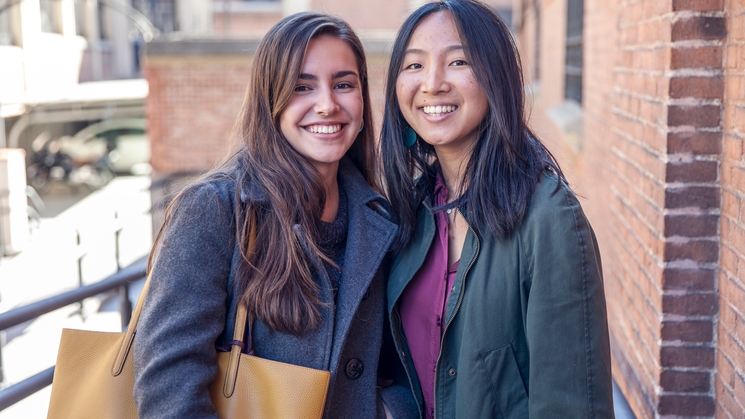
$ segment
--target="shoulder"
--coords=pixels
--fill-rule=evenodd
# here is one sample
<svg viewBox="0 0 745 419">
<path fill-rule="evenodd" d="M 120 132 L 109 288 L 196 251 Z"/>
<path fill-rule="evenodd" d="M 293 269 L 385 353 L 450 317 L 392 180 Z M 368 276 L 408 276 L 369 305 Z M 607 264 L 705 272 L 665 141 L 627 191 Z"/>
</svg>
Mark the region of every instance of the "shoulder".
<svg viewBox="0 0 745 419">
<path fill-rule="evenodd" d="M 234 213 L 240 194 L 238 175 L 234 169 L 213 172 L 202 177 L 188 185 L 174 198 L 169 211 L 172 218 L 196 218 L 215 217 L 221 219 Z"/>
<path fill-rule="evenodd" d="M 559 178 L 555 173 L 546 171 L 541 177 L 532 196 L 530 206 L 521 226 L 518 230 L 518 235 L 523 237 L 523 241 L 550 240 L 554 239 L 566 243 L 567 240 L 585 242 L 591 240 L 592 230 L 588 221 L 576 196 L 567 183 Z"/>
<path fill-rule="evenodd" d="M 544 171 L 538 182 L 532 195 L 530 204 L 524 220 L 524 224 L 551 222 L 555 222 L 557 217 L 568 217 L 572 219 L 578 216 L 584 217 L 581 206 L 576 196 L 567 183 L 551 171 Z"/>
</svg>

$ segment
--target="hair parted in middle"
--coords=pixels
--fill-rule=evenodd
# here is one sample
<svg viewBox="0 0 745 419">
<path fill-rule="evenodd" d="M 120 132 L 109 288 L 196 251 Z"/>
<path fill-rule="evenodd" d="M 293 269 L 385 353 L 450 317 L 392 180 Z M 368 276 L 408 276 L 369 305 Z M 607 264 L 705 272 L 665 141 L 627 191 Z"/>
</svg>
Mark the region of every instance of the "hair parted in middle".
<svg viewBox="0 0 745 419">
<path fill-rule="evenodd" d="M 331 36 L 345 41 L 355 55 L 363 102 L 362 127 L 346 155 L 374 188 L 381 190 L 370 105 L 366 59 L 361 41 L 346 22 L 338 18 L 317 12 L 304 12 L 285 17 L 267 32 L 256 50 L 243 104 L 233 130 L 233 135 L 237 150 L 225 162 L 177 195 L 167 209 L 164 224 L 156 239 L 154 249 L 161 241 L 175 208 L 183 202 L 185 194 L 214 180 L 229 177 L 236 181 L 234 216 L 237 242 L 243 259 L 235 281 L 235 290 L 245 303 L 249 312 L 273 330 L 299 335 L 317 326 L 321 319 L 320 309 L 323 303 L 318 299 L 318 291 L 304 247 L 322 260 L 334 264 L 320 249 L 316 222 L 321 219 L 326 199 L 325 187 L 321 175 L 315 167 L 291 146 L 280 130 L 280 118 L 293 94 L 309 42 L 318 36 Z M 250 185 L 251 190 L 260 190 L 266 200 L 242 203 L 240 185 Z M 256 228 L 256 248 L 250 256 L 248 246 L 251 228 Z M 301 244 L 296 234 L 296 225 L 300 226 L 306 240 Z M 249 222 L 254 213 L 257 218 L 257 226 Z M 150 267 L 155 262 L 154 251 L 150 259 Z"/>
<path fill-rule="evenodd" d="M 531 196 L 544 170 L 551 169 L 563 180 L 563 175 L 554 157 L 528 128 L 525 115 L 524 85 L 519 55 L 507 25 L 487 6 L 475 0 L 443 0 L 423 5 L 411 14 L 403 24 L 394 43 L 386 81 L 386 105 L 381 135 L 382 162 L 384 167 L 386 195 L 398 215 L 399 235 L 393 249 L 401 249 L 412 239 L 416 226 L 416 208 L 423 198 L 434 189 L 438 167 L 435 149 L 420 138 L 410 147 L 405 146 L 404 131 L 409 128 L 399 106 L 396 90 L 397 79 L 401 71 L 406 50 L 413 33 L 422 20 L 435 13 L 448 13 L 454 21 L 468 61 L 476 79 L 484 90 L 488 101 L 487 113 L 480 126 L 479 136 L 467 163 L 461 190 L 455 191 L 460 197 L 457 203 L 465 218 L 478 234 L 491 236 L 497 239 L 510 236 L 521 223 L 528 209 Z M 415 183 L 415 176 L 420 176 L 419 181 Z"/>
<path fill-rule="evenodd" d="M 322 13 L 306 12 L 285 17 L 266 34 L 257 49 L 243 107 L 236 127 L 237 137 L 243 140 L 246 152 L 241 154 L 247 168 L 239 182 L 257 184 L 268 197 L 268 207 L 254 209 L 259 214 L 256 252 L 247 262 L 237 282 L 248 310 L 270 327 L 279 331 L 300 334 L 315 327 L 321 319 L 317 287 L 313 279 L 310 265 L 292 226 L 299 224 L 309 239 L 307 245 L 322 260 L 329 260 L 318 248 L 317 220 L 321 219 L 326 196 L 322 178 L 314 166 L 297 152 L 282 135 L 280 128 L 280 116 L 292 97 L 309 42 L 318 36 L 327 35 L 346 41 L 355 56 L 363 101 L 363 128 L 346 154 L 358 168 L 369 183 L 377 186 L 377 159 L 375 153 L 366 59 L 361 41 L 345 21 Z M 250 224 L 244 221 L 240 241 L 242 253 L 246 259 Z M 245 221 L 248 214 L 240 214 Z"/>
</svg>

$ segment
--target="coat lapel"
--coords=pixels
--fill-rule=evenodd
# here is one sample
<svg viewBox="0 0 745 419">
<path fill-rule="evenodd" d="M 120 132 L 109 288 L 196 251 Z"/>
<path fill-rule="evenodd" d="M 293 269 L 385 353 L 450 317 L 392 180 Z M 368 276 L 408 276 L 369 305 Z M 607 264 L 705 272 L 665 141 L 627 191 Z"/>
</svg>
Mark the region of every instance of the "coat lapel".
<svg viewBox="0 0 745 419">
<path fill-rule="evenodd" d="M 355 167 L 351 166 L 351 162 L 343 160 L 340 168 L 342 185 L 349 199 L 348 229 L 346 249 L 336 304 L 337 314 L 334 337 L 332 365 L 338 365 L 338 358 L 344 345 L 350 326 L 360 304 L 397 233 L 397 226 L 368 206 L 369 202 L 378 200 L 384 202 L 381 197 L 370 188 Z"/>
</svg>

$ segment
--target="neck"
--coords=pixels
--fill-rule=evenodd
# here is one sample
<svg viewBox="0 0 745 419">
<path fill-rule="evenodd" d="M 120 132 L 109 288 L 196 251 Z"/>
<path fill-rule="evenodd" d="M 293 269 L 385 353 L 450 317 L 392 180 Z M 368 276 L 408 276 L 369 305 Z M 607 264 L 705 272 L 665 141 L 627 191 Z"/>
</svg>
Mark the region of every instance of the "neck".
<svg viewBox="0 0 745 419">
<path fill-rule="evenodd" d="M 324 186 L 326 195 L 326 199 L 322 216 L 321 215 L 321 220 L 325 222 L 332 222 L 335 220 L 339 203 L 339 188 L 337 179 L 338 165 L 331 168 L 326 167 L 325 170 L 319 170 L 323 179 Z"/>
<path fill-rule="evenodd" d="M 449 191 L 449 201 L 459 198 L 461 193 L 461 188 L 463 184 L 466 169 L 470 155 L 470 153 L 464 153 L 460 151 L 455 152 L 451 150 L 435 147 L 435 149 L 442 173 L 443 179 Z"/>
</svg>

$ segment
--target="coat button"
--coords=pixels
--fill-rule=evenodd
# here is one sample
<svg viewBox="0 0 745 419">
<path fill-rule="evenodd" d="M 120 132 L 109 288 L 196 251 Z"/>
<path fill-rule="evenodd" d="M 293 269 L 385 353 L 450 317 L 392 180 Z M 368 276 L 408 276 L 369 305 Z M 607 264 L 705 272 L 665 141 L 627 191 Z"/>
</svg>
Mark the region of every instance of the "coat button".
<svg viewBox="0 0 745 419">
<path fill-rule="evenodd" d="M 455 377 L 457 373 L 455 369 L 451 368 L 450 368 L 448 372 L 450 376 Z"/>
<path fill-rule="evenodd" d="M 351 360 L 349 360 L 346 366 L 346 374 L 348 378 L 353 380 L 357 379 L 363 375 L 364 369 L 364 365 L 362 361 L 353 357 Z"/>
</svg>

